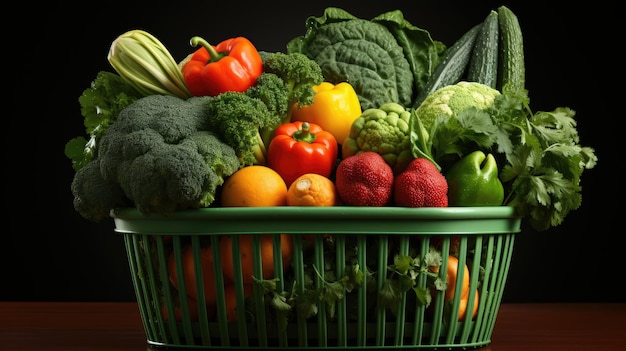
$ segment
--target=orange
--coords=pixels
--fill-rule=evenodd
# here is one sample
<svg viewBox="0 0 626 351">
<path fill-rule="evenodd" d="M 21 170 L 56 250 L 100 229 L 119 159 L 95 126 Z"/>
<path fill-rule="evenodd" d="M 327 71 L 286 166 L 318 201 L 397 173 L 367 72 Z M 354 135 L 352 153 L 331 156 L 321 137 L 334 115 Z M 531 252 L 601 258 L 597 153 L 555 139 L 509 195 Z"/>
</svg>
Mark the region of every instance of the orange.
<svg viewBox="0 0 626 351">
<path fill-rule="evenodd" d="M 307 173 L 297 178 L 290 186 L 287 193 L 287 205 L 292 206 L 333 206 L 337 204 L 337 195 L 334 183 L 328 178 L 322 175 L 313 173 Z"/>
<path fill-rule="evenodd" d="M 221 191 L 221 205 L 224 207 L 251 207 L 274 206 L 281 206 L 286 205 L 287 190 L 287 186 L 280 174 L 267 166 L 259 165 L 253 165 L 244 167 L 238 170 L 226 179 Z"/>
<path fill-rule="evenodd" d="M 241 263 L 242 277 L 244 284 L 253 284 L 253 279 L 255 262 L 253 260 L 253 234 L 245 234 L 243 235 L 223 236 L 220 240 L 220 247 L 224 277 L 227 280 L 233 282 L 235 278 L 233 255 L 232 249 L 233 241 L 239 239 L 239 257 L 238 258 Z M 275 277 L 274 264 L 274 252 L 272 235 L 266 234 L 259 235 L 260 243 L 260 251 L 262 271 L 263 277 L 255 277 L 258 279 L 271 279 Z M 291 264 L 291 260 L 293 253 L 293 245 L 291 235 L 283 234 L 280 236 L 281 242 L 281 250 L 284 270 Z"/>
</svg>

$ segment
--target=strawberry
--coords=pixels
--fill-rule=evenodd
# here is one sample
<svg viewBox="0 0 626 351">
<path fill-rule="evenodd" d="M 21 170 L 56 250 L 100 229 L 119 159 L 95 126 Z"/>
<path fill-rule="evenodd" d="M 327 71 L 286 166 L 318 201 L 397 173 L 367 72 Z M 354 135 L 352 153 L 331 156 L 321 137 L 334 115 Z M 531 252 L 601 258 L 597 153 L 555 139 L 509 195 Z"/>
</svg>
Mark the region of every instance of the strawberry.
<svg viewBox="0 0 626 351">
<path fill-rule="evenodd" d="M 412 160 L 402 173 L 396 176 L 394 182 L 393 199 L 395 204 L 399 206 L 412 207 L 448 207 L 448 185 L 446 179 L 430 160 L 423 158 L 417 158 Z"/>
<path fill-rule="evenodd" d="M 385 161 L 381 155 L 375 152 L 370 151 L 359 153 L 348 157 L 342 160 L 338 165 L 336 169 L 335 184 L 337 192 L 342 201 L 347 205 L 360 206 L 384 206 L 390 204 L 392 198 L 394 177 L 393 170 Z"/>
</svg>

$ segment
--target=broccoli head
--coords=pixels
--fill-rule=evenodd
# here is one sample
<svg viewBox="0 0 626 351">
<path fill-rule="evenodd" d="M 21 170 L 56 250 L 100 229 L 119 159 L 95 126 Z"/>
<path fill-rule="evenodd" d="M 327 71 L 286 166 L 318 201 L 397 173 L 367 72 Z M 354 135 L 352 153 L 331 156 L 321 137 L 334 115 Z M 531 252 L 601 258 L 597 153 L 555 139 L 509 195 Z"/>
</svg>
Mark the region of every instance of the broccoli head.
<svg viewBox="0 0 626 351">
<path fill-rule="evenodd" d="M 208 129 L 208 103 L 211 97 L 193 97 L 186 100 L 177 97 L 164 95 L 149 95 L 138 100 L 121 111 L 116 121 L 102 137 L 98 157 L 102 177 L 107 181 L 118 184 L 128 199 L 144 214 L 158 213 L 163 214 L 183 209 L 203 207 L 208 207 L 215 199 L 216 191 L 226 178 L 240 168 L 240 164 L 234 149 L 223 142 Z"/>
<path fill-rule="evenodd" d="M 364 111 L 353 123 L 349 133 L 342 145 L 342 159 L 367 151 L 372 151 L 380 154 L 396 175 L 401 173 L 413 159 L 410 137 L 410 123 L 411 113 L 398 103 L 390 102 L 376 108 L 371 108 Z"/>
</svg>

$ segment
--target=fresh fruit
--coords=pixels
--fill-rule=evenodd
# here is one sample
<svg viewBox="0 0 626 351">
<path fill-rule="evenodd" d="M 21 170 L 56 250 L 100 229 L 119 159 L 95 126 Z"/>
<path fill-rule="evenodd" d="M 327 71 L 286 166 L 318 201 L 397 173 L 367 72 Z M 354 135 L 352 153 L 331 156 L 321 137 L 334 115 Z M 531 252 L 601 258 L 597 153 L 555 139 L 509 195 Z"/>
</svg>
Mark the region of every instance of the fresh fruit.
<svg viewBox="0 0 626 351">
<path fill-rule="evenodd" d="M 337 204 L 337 197 L 336 188 L 333 182 L 328 178 L 322 175 L 314 173 L 307 173 L 297 178 L 289 187 L 287 195 L 287 205 L 292 206 L 333 206 Z"/>
<path fill-rule="evenodd" d="M 404 171 L 395 177 L 393 188 L 393 199 L 395 204 L 399 206 L 412 207 L 448 207 L 448 196 L 447 198 L 448 185 L 446 179 L 432 162 L 425 158 L 416 158 L 410 162 Z"/>
<path fill-rule="evenodd" d="M 287 204 L 287 186 L 280 174 L 267 166 L 259 165 L 253 165 L 241 168 L 227 178 L 223 185 L 221 195 L 221 203 L 223 207 L 250 207 L 273 206 L 282 206 Z"/>
<path fill-rule="evenodd" d="M 254 269 L 255 263 L 253 255 L 253 237 L 257 234 L 243 234 L 241 235 L 225 235 L 220 239 L 221 261 L 225 280 L 235 282 L 235 273 L 233 251 L 233 240 L 239 239 L 239 256 L 237 258 L 241 264 L 242 278 L 244 284 L 253 284 Z M 259 237 L 260 254 L 262 271 L 263 277 L 256 276 L 257 279 L 271 279 L 275 277 L 274 262 L 274 254 L 273 235 L 267 234 L 256 235 Z M 291 235 L 283 234 L 280 236 L 283 270 L 287 269 L 290 265 L 293 254 L 293 245 Z"/>
<path fill-rule="evenodd" d="M 389 166 L 381 155 L 372 151 L 367 151 L 350 156 L 341 160 L 336 169 L 335 184 L 340 199 L 347 205 L 360 206 L 383 206 L 387 205 L 391 202 L 393 189 L 394 176 L 392 168 Z"/>
</svg>

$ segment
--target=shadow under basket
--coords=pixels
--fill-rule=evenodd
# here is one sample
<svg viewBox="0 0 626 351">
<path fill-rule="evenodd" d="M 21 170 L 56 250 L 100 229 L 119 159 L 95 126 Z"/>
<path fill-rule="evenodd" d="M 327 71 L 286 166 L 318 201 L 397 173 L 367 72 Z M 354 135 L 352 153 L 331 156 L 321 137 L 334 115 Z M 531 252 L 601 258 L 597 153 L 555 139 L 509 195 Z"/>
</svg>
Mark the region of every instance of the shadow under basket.
<svg viewBox="0 0 626 351">
<path fill-rule="evenodd" d="M 515 236 L 520 230 L 520 218 L 515 216 L 513 208 L 505 206 L 490 207 L 407 208 L 397 207 L 285 207 L 211 208 L 177 212 L 171 215 L 145 216 L 132 207 L 113 211 L 115 231 L 123 235 L 136 296 L 148 344 L 156 348 L 240 350 L 259 349 L 314 350 L 344 350 L 352 348 L 375 350 L 463 350 L 480 348 L 490 343 L 509 269 Z"/>
</svg>

